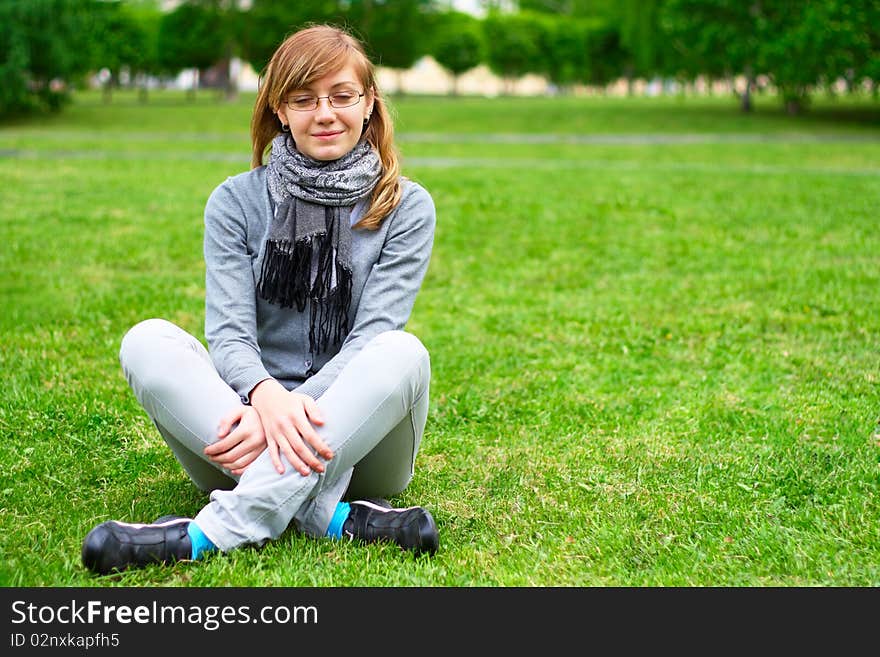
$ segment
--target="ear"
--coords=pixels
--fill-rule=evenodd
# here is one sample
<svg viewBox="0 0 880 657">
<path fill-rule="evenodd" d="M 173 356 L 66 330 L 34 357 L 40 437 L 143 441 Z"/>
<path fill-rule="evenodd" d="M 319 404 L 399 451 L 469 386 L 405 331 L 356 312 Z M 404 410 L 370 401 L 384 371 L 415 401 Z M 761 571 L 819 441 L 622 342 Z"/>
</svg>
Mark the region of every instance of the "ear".
<svg viewBox="0 0 880 657">
<path fill-rule="evenodd" d="M 373 113 L 375 98 L 375 93 L 374 88 L 369 88 L 365 96 L 365 115 L 369 116 Z"/>
</svg>

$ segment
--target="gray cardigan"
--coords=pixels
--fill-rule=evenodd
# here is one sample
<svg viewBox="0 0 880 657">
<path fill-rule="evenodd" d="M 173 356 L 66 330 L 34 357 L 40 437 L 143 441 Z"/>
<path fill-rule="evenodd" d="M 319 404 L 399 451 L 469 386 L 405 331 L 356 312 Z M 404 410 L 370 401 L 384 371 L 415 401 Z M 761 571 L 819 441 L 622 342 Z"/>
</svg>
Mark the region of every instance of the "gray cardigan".
<svg viewBox="0 0 880 657">
<path fill-rule="evenodd" d="M 256 292 L 272 207 L 266 184 L 265 166 L 228 178 L 211 193 L 205 208 L 204 252 L 206 265 L 206 304 L 205 333 L 212 359 L 221 377 L 247 402 L 254 386 L 268 378 L 275 378 L 285 386 L 317 399 L 323 394 L 347 362 L 371 339 L 383 331 L 404 329 L 429 263 L 434 238 L 435 208 L 430 194 L 415 182 L 403 179 L 402 201 L 377 230 L 353 229 L 352 239 L 353 281 L 352 286 L 351 329 L 344 341 L 326 353 L 312 354 L 309 348 L 309 308 L 302 313 L 295 308 L 282 308 L 258 298 Z M 352 224 L 365 211 L 363 201 L 353 209 Z"/>
</svg>

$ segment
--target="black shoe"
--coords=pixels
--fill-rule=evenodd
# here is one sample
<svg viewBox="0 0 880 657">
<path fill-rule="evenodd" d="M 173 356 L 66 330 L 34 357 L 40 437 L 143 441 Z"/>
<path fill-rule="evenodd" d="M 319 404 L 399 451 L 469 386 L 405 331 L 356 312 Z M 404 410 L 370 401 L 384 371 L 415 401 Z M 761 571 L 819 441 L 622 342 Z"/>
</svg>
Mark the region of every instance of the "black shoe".
<svg viewBox="0 0 880 657">
<path fill-rule="evenodd" d="M 85 567 L 99 574 L 106 574 L 116 570 L 120 571 L 133 567 L 142 567 L 151 564 L 170 564 L 176 561 L 191 559 L 191 542 L 187 532 L 190 518 L 174 518 L 163 522 L 148 524 L 135 524 L 112 521 L 102 523 L 93 528 L 85 538 L 82 549 L 82 560 Z"/>
<path fill-rule="evenodd" d="M 172 520 L 184 519 L 184 517 L 172 514 L 164 515 L 157 518 L 153 520 L 151 524 L 162 524 Z M 192 519 L 186 518 L 187 521 Z"/>
<path fill-rule="evenodd" d="M 377 497 L 367 497 L 357 501 L 364 501 L 369 502 L 387 509 L 392 509 L 393 505 L 387 500 L 383 498 Z"/>
<path fill-rule="evenodd" d="M 432 516 L 426 509 L 417 506 L 399 509 L 386 507 L 367 500 L 350 501 L 350 513 L 343 526 L 343 535 L 366 542 L 386 540 L 398 544 L 401 548 L 419 553 L 435 554 L 439 545 L 439 538 L 437 526 Z"/>
</svg>

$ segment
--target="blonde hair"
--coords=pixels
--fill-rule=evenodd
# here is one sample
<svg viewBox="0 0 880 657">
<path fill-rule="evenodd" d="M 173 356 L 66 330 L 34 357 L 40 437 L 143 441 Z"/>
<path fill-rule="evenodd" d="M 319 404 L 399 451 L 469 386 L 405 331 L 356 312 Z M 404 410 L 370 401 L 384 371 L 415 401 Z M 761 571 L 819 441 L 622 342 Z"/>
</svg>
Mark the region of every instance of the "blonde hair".
<svg viewBox="0 0 880 657">
<path fill-rule="evenodd" d="M 390 114 L 376 84 L 375 69 L 360 42 L 342 29 L 329 25 L 314 25 L 300 30 L 287 37 L 276 50 L 260 76 L 260 83 L 251 121 L 252 169 L 261 166 L 274 138 L 280 133 L 280 122 L 275 113 L 290 92 L 308 85 L 351 64 L 366 90 L 372 91 L 374 107 L 364 131 L 363 136 L 378 154 L 382 165 L 382 173 L 372 193 L 369 208 L 355 226 L 375 230 L 398 204 L 401 197 L 400 168 L 399 157 L 393 139 L 393 125 Z"/>
</svg>

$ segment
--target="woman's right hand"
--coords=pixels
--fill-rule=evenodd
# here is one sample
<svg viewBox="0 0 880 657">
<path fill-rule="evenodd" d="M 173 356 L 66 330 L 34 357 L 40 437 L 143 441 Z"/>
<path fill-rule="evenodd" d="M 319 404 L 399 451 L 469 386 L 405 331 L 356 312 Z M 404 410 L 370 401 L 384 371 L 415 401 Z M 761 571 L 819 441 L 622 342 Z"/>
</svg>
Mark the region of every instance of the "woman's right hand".
<svg viewBox="0 0 880 657">
<path fill-rule="evenodd" d="M 236 407 L 220 420 L 217 434 L 218 440 L 205 448 L 204 453 L 213 461 L 234 475 L 240 476 L 244 471 L 259 455 L 266 448 L 267 444 L 264 432 L 258 412 L 250 406 L 241 405 Z"/>
<path fill-rule="evenodd" d="M 310 397 L 300 393 L 290 392 L 274 379 L 266 379 L 253 388 L 250 394 L 251 405 L 257 410 L 265 433 L 267 446 L 273 463 L 280 475 L 284 473 L 284 467 L 280 457 L 282 453 L 293 467 L 305 476 L 313 472 L 324 472 L 325 466 L 317 457 L 315 452 L 326 460 L 333 459 L 333 453 L 316 432 L 314 425 L 322 425 L 324 420 L 316 402 Z"/>
</svg>

